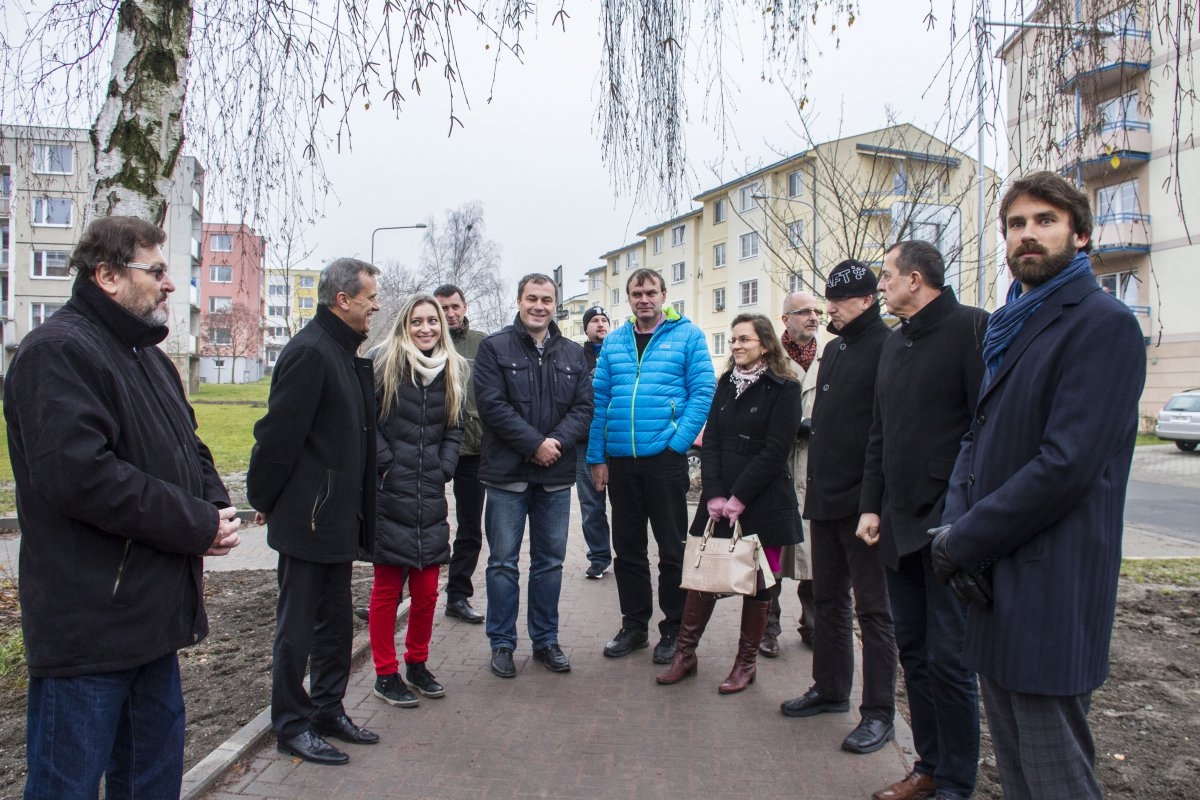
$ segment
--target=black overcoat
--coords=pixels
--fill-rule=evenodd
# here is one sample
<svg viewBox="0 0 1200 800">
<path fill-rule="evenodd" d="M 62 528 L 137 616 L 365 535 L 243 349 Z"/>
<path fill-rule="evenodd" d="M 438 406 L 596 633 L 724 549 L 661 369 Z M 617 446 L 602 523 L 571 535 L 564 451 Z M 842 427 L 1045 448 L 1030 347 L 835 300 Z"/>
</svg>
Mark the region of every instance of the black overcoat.
<svg viewBox="0 0 1200 800">
<path fill-rule="evenodd" d="M 720 380 L 707 418 L 701 455 L 703 488 L 699 506 L 690 531 L 694 535 L 702 535 L 708 522 L 707 501 L 715 497 L 735 497 L 746 506 L 740 520 L 744 533 L 757 535 L 764 546 L 780 547 L 804 541 L 790 461 L 802 412 L 800 383 L 768 370 L 739 397 L 735 397 L 735 387 L 728 372 Z M 714 535 L 732 536 L 727 521 L 722 521 Z"/>
</svg>

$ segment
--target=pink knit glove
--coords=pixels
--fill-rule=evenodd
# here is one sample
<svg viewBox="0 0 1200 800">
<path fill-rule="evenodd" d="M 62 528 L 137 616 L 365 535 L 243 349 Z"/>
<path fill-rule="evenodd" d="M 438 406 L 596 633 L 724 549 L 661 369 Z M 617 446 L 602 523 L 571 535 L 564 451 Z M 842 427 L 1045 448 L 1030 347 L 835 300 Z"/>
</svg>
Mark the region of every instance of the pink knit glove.
<svg viewBox="0 0 1200 800">
<path fill-rule="evenodd" d="M 712 520 L 717 521 L 722 517 L 726 507 L 727 499 L 723 497 L 715 497 L 707 500 L 707 510 L 709 515 Z"/>
<path fill-rule="evenodd" d="M 730 497 L 725 504 L 723 514 L 729 520 L 731 525 L 737 522 L 738 519 L 745 509 L 744 504 L 735 497 Z"/>
</svg>

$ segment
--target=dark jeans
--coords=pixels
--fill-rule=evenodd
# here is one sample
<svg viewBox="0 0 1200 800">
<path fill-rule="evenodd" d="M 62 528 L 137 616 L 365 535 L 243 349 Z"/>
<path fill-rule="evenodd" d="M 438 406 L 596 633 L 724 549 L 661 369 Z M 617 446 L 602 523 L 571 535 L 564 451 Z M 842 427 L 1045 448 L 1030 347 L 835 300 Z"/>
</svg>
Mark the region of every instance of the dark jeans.
<svg viewBox="0 0 1200 800">
<path fill-rule="evenodd" d="M 1035 695 L 1008 691 L 984 675 L 979 676 L 995 753 L 1000 782 L 1007 800 L 1101 800 L 1102 794 L 1095 773 L 1095 746 L 1087 719 L 1092 693 L 1066 696 Z"/>
<path fill-rule="evenodd" d="M 885 571 L 874 549 L 855 537 L 858 516 L 829 521 L 810 521 L 813 588 L 816 611 L 813 662 L 814 685 L 821 694 L 838 701 L 848 699 L 853 682 L 854 654 L 852 610 L 857 617 L 862 635 L 862 654 L 863 685 L 860 716 L 890 722 L 894 719 L 897 653 Z"/>
<path fill-rule="evenodd" d="M 686 495 L 689 486 L 686 455 L 667 450 L 658 455 L 642 458 L 609 458 L 609 490 L 612 502 L 614 569 L 624 628 L 647 631 L 653 610 L 653 601 L 646 526 L 649 521 L 658 548 L 659 560 L 658 601 L 665 618 L 659 624 L 660 634 L 676 636 L 679 628 L 686 592 L 680 588 L 681 566 L 688 523 L 687 518 Z"/>
<path fill-rule="evenodd" d="M 587 558 L 592 565 L 607 569 L 612 562 L 610 546 L 610 529 L 606 506 L 606 490 L 596 491 L 591 474 L 591 466 L 586 463 L 586 454 L 587 446 L 585 442 L 576 448 L 576 491 L 581 513 L 583 534 L 588 549 Z"/>
<path fill-rule="evenodd" d="M 970 798 L 975 786 L 979 752 L 979 703 L 976 676 L 962 662 L 966 622 L 966 607 L 933 575 L 929 545 L 900 559 L 898 571 L 886 570 L 897 644 L 905 678 L 914 742 L 918 757 L 915 770 L 932 775 L 938 792 L 957 798 Z"/>
<path fill-rule="evenodd" d="M 470 598 L 473 594 L 472 577 L 477 565 L 483 539 L 482 522 L 484 503 L 484 488 L 478 478 L 480 455 L 460 456 L 453 480 L 453 491 L 456 503 L 456 529 L 446 587 L 447 604 Z"/>
<path fill-rule="evenodd" d="M 351 591 L 352 562 L 327 564 L 312 562 L 280 554 L 277 574 L 279 586 L 272 672 L 272 726 L 280 739 L 292 738 L 310 729 L 313 717 L 331 718 L 344 713 L 343 701 L 350 671 L 353 630 Z M 306 693 L 303 682 L 307 666 L 310 676 L 310 689 Z"/>
<path fill-rule="evenodd" d="M 185 718 L 177 657 L 173 652 L 144 665 L 122 671 L 65 678 L 29 678 L 27 708 L 27 775 L 24 796 L 26 800 L 62 800 L 70 798 L 96 798 L 103 775 L 106 799 L 179 797 L 182 778 Z"/>
</svg>

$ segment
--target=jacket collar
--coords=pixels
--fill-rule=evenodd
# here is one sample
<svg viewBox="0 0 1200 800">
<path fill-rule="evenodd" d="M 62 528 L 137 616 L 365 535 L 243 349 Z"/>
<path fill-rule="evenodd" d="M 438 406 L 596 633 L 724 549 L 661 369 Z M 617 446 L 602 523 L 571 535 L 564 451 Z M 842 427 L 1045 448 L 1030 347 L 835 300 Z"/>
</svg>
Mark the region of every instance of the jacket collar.
<svg viewBox="0 0 1200 800">
<path fill-rule="evenodd" d="M 464 339 L 470 331 L 469 318 L 463 317 L 462 324 L 459 329 L 450 329 L 450 333 L 452 341 L 458 341 Z"/>
<path fill-rule="evenodd" d="M 150 347 L 163 341 L 169 333 L 167 326 L 150 324 L 132 314 L 118 303 L 109 297 L 87 277 L 81 273 L 76 279 L 69 303 L 85 316 L 99 324 L 111 333 L 122 345 L 132 348 Z"/>
<path fill-rule="evenodd" d="M 834 328 L 831 323 L 826 329 L 836 336 L 841 336 L 846 342 L 854 342 L 868 331 L 877 323 L 881 323 L 879 303 L 875 302 L 856 318 L 846 325 L 840 331 Z"/>
<path fill-rule="evenodd" d="M 939 296 L 933 299 L 928 304 L 909 319 L 901 321 L 900 329 L 903 336 L 907 339 L 916 339 L 935 326 L 949 315 L 960 305 L 951 287 L 945 287 Z"/>
<path fill-rule="evenodd" d="M 314 321 L 322 327 L 336 343 L 353 356 L 357 354 L 358 349 L 366 339 L 366 335 L 359 333 L 351 328 L 325 305 L 319 305 Z"/>
<path fill-rule="evenodd" d="M 515 317 L 512 326 L 513 330 L 517 333 L 522 340 L 527 340 L 531 346 L 536 346 L 531 336 L 522 322 L 518 313 Z M 551 320 L 547 331 L 547 335 L 544 341 L 543 347 L 548 346 L 552 341 L 561 335 L 560 329 L 555 322 Z"/>
</svg>

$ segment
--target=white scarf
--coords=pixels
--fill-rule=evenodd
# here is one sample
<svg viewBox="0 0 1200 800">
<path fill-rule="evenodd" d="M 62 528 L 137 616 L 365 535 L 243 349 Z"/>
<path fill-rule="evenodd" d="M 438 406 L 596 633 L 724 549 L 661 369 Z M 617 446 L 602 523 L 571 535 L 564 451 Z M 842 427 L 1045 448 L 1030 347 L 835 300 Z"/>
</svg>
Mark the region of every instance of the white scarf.
<svg viewBox="0 0 1200 800">
<path fill-rule="evenodd" d="M 415 376 L 420 376 L 419 385 L 429 386 L 445 368 L 448 360 L 448 354 L 440 342 L 429 356 L 420 351 L 411 341 L 407 340 L 402 343 L 409 364 Z"/>
</svg>

